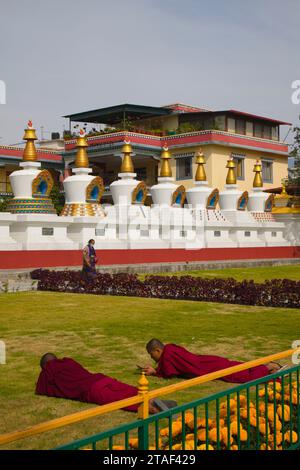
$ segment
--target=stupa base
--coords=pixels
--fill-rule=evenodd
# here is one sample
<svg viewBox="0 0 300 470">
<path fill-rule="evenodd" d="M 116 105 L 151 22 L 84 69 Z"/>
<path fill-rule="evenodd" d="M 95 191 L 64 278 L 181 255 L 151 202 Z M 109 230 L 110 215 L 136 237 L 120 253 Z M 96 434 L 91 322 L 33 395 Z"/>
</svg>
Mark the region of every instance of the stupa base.
<svg viewBox="0 0 300 470">
<path fill-rule="evenodd" d="M 6 211 L 15 214 L 27 214 L 31 213 L 38 214 L 56 214 L 56 211 L 52 202 L 50 198 L 28 198 L 20 199 L 22 198 L 17 198 L 11 200 L 8 205 Z"/>
<path fill-rule="evenodd" d="M 73 203 L 69 204 L 65 204 L 60 215 L 63 216 L 92 216 L 105 217 L 105 213 L 103 209 L 100 204 L 94 203 Z"/>
</svg>

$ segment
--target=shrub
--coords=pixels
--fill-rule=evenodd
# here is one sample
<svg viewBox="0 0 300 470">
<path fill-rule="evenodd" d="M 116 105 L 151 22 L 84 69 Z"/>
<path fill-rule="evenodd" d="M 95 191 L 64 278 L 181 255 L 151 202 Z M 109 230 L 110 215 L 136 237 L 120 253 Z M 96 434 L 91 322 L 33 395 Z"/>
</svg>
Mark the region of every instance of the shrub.
<svg viewBox="0 0 300 470">
<path fill-rule="evenodd" d="M 252 281 L 245 281 L 239 282 L 231 278 L 226 279 L 212 278 L 208 279 L 189 276 L 148 276 L 142 281 L 134 274 L 121 273 L 115 274 L 102 274 L 98 273 L 95 280 L 84 287 L 80 284 L 80 271 L 54 271 L 39 269 L 31 273 L 32 279 L 39 279 L 38 290 L 52 291 L 122 296 L 150 297 L 155 298 L 188 300 L 262 306 L 300 308 L 300 281 L 294 281 L 286 279 L 276 279 L 259 284 Z"/>
</svg>

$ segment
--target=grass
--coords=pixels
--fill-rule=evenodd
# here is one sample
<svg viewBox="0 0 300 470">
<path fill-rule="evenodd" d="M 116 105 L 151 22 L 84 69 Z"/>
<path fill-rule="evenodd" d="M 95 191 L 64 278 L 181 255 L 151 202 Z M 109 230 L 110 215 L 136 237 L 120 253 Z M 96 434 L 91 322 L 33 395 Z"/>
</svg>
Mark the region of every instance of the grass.
<svg viewBox="0 0 300 470">
<path fill-rule="evenodd" d="M 6 342 L 7 365 L 0 365 L 1 415 L 0 433 L 23 429 L 34 424 L 95 406 L 68 400 L 43 397 L 34 395 L 35 384 L 39 373 L 39 358 L 44 352 L 51 351 L 61 356 L 71 356 L 93 372 L 102 372 L 136 386 L 139 377 L 135 364 L 152 364 L 145 351 L 145 343 L 154 336 L 166 342 L 178 343 L 197 353 L 223 355 L 236 360 L 248 360 L 290 348 L 292 341 L 298 338 L 297 333 L 300 329 L 300 314 L 294 309 L 267 308 L 184 301 L 87 295 L 43 292 L 0 294 L 0 339 Z M 135 419 L 135 415 L 121 411 L 114 413 L 13 443 L 5 447 L 13 449 L 47 449 L 98 432 Z M 223 389 L 230 385 L 218 381 L 177 393 L 175 398 L 180 404 Z M 162 386 L 167 382 L 157 378 L 150 378 L 150 389 Z"/>
<path fill-rule="evenodd" d="M 287 278 L 286 279 L 300 281 L 300 265 L 283 265 L 281 266 L 267 266 L 261 267 L 239 268 L 232 268 L 201 270 L 197 270 L 173 272 L 157 273 L 157 275 L 179 276 L 190 275 L 194 277 L 215 278 L 213 277 L 222 278 L 233 278 L 238 281 L 249 280 L 253 280 L 258 283 L 262 283 L 266 280 Z M 143 279 L 148 275 L 146 274 L 142 274 L 138 276 Z"/>
</svg>

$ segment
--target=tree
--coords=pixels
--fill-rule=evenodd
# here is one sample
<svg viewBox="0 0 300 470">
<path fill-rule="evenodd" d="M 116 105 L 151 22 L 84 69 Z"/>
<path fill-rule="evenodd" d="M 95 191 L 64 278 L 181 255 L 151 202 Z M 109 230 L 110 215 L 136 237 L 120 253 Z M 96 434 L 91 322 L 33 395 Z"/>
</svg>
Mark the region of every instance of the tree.
<svg viewBox="0 0 300 470">
<path fill-rule="evenodd" d="M 294 133 L 294 141 L 292 145 L 292 149 L 289 156 L 294 158 L 294 166 L 289 171 L 288 185 L 291 189 L 294 195 L 300 195 L 300 127 L 294 127 L 293 131 Z"/>
<path fill-rule="evenodd" d="M 6 211 L 8 204 L 12 198 L 10 197 L 5 197 L 1 198 L 0 196 L 0 212 L 6 212 Z"/>
<path fill-rule="evenodd" d="M 50 197 L 58 215 L 60 214 L 63 208 L 65 202 L 65 198 L 63 193 L 60 192 L 59 188 L 55 183 L 50 193 Z"/>
</svg>

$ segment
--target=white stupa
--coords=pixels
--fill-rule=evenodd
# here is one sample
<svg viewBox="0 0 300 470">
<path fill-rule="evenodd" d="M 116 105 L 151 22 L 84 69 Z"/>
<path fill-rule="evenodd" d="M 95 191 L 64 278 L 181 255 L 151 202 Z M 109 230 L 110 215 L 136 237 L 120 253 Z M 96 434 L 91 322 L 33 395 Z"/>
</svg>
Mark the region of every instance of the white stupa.
<svg viewBox="0 0 300 470">
<path fill-rule="evenodd" d="M 206 175 L 204 167 L 205 161 L 202 151 L 200 151 L 196 156 L 196 164 L 198 165 L 195 177 L 195 187 L 187 190 L 186 193 L 188 203 L 194 208 L 201 209 L 206 209 L 206 206 L 208 197 L 211 193 L 212 189 L 208 186 L 208 182 L 206 178 Z"/>
<path fill-rule="evenodd" d="M 28 125 L 23 138 L 27 142 L 23 154 L 23 158 L 19 165 L 22 169 L 15 171 L 10 174 L 10 181 L 14 196 L 7 208 L 8 212 L 27 214 L 33 213 L 38 214 L 57 214 L 49 196 L 53 185 L 53 179 L 49 171 L 40 169 L 41 163 L 37 161 L 38 158 L 34 142 L 37 139 L 35 131 L 32 125 L 32 121 L 28 121 Z"/>
<path fill-rule="evenodd" d="M 161 157 L 162 162 L 161 166 L 160 175 L 158 178 L 158 184 L 151 187 L 151 192 L 153 203 L 154 205 L 164 207 L 176 206 L 180 207 L 183 203 L 185 198 L 185 189 L 183 185 L 179 186 L 174 183 L 174 179 L 172 176 L 172 172 L 169 161 L 171 157 L 167 146 L 165 145 L 162 152 Z"/>
<path fill-rule="evenodd" d="M 222 211 L 236 211 L 238 207 L 238 203 L 240 196 L 241 198 L 242 192 L 237 189 L 236 179 L 235 166 L 234 160 L 231 157 L 227 162 L 226 168 L 228 168 L 228 171 L 226 181 L 225 190 L 220 193 L 219 198 L 219 206 Z"/>
<path fill-rule="evenodd" d="M 65 204 L 60 216 L 93 216 L 104 217 L 105 215 L 104 211 L 99 203 L 104 190 L 102 178 L 98 176 L 96 177 L 89 174 L 93 172 L 89 166 L 89 162 L 86 148 L 88 147 L 85 132 L 81 129 L 76 143 L 77 151 L 75 163 L 75 167 L 73 170 L 74 175 L 68 177 L 63 181 L 65 192 Z"/>
<path fill-rule="evenodd" d="M 110 188 L 114 204 L 117 206 L 130 206 L 133 204 L 143 204 L 147 195 L 147 191 L 146 184 L 137 180 L 131 156 L 133 155 L 132 148 L 129 140 L 125 140 L 122 148 L 123 158 L 120 172 L 118 175 L 119 179 L 110 184 Z"/>
<path fill-rule="evenodd" d="M 264 212 L 267 199 L 271 196 L 263 191 L 262 168 L 261 164 L 257 159 L 254 169 L 255 175 L 253 183 L 253 188 L 249 195 L 248 204 L 248 210 L 252 212 Z"/>
</svg>

